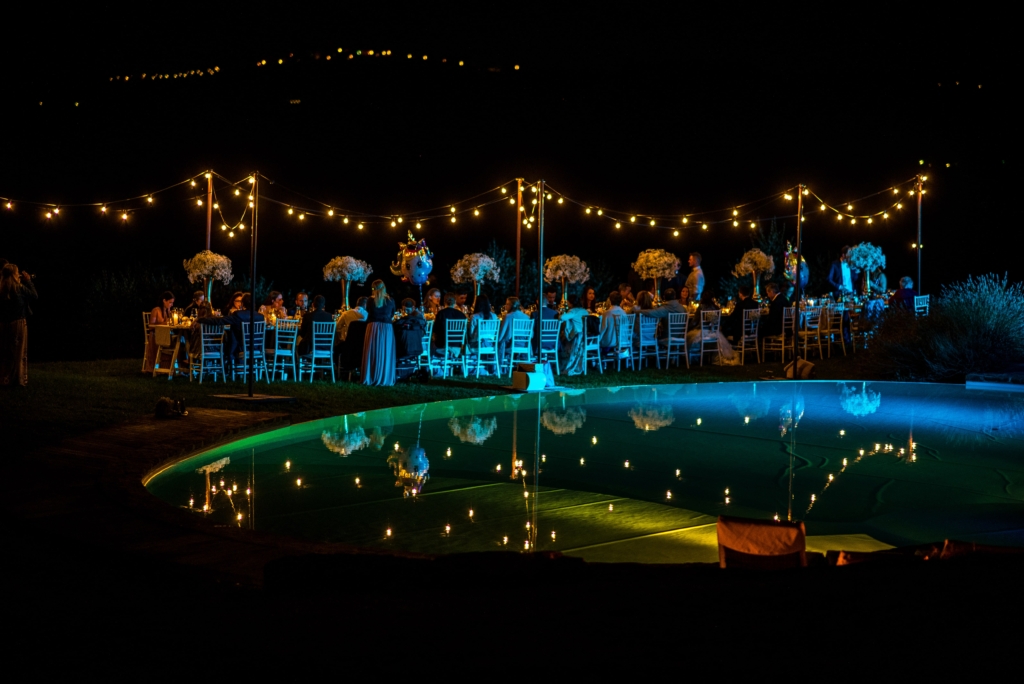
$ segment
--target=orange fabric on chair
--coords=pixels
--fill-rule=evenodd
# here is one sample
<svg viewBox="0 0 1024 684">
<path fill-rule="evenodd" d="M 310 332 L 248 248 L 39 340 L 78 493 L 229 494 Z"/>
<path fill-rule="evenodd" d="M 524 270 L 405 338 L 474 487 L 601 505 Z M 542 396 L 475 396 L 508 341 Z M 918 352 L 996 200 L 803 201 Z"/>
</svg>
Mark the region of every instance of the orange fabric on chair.
<svg viewBox="0 0 1024 684">
<path fill-rule="evenodd" d="M 806 535 L 804 523 L 766 521 L 720 516 L 717 526 L 720 566 L 724 568 L 731 562 L 733 566 L 774 568 L 779 567 L 806 567 Z M 756 557 L 764 557 L 781 562 L 758 563 Z M 789 557 L 787 562 L 783 562 L 783 557 Z"/>
</svg>

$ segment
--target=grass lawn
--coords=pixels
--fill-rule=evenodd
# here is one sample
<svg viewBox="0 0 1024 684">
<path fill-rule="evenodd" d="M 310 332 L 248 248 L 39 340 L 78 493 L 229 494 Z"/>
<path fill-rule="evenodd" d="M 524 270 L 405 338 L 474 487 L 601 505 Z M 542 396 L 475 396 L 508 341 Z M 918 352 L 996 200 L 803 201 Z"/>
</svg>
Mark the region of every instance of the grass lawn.
<svg viewBox="0 0 1024 684">
<path fill-rule="evenodd" d="M 188 406 L 242 410 L 248 405 L 211 396 L 215 394 L 245 393 L 245 382 L 190 382 L 181 377 L 172 381 L 140 374 L 138 358 L 81 362 L 54 362 L 30 364 L 28 388 L 3 388 L 0 392 L 0 418 L 9 446 L 24 449 L 55 443 L 64 438 L 151 414 L 159 397 L 184 398 Z M 347 382 L 257 382 L 256 392 L 296 397 L 294 403 L 251 405 L 253 409 L 288 413 L 295 422 L 377 408 L 505 393 L 509 378 L 434 380 L 424 384 L 403 383 L 392 387 L 369 387 Z M 583 376 L 557 378 L 562 385 L 582 388 L 620 385 L 747 381 L 784 375 L 780 362 L 728 367 L 709 365 L 701 367 L 596 373 Z M 840 355 L 817 362 L 818 379 L 869 379 L 865 365 L 866 352 L 844 357 Z"/>
</svg>

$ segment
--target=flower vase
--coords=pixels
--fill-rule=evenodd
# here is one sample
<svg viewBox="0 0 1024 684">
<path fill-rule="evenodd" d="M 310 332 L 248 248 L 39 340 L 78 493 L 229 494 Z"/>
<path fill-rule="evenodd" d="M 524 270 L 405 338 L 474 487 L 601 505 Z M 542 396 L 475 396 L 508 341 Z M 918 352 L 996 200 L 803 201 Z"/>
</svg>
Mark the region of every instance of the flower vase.
<svg viewBox="0 0 1024 684">
<path fill-rule="evenodd" d="M 344 278 L 340 280 L 342 293 L 342 302 L 341 311 L 349 311 L 349 305 L 348 303 L 349 299 L 349 280 Z"/>
<path fill-rule="evenodd" d="M 475 309 L 477 299 L 480 294 L 480 282 L 474 279 L 473 283 L 474 287 L 474 293 L 473 308 Z"/>
<path fill-rule="evenodd" d="M 655 306 L 661 305 L 662 301 L 660 295 L 659 277 L 654 277 L 654 295 L 653 302 Z"/>
<path fill-rule="evenodd" d="M 561 297 L 560 310 L 566 310 L 566 278 L 564 275 L 561 279 Z"/>
<path fill-rule="evenodd" d="M 752 274 L 754 288 L 753 289 L 753 296 L 756 301 L 760 301 L 759 282 L 758 274 L 755 270 Z"/>
<path fill-rule="evenodd" d="M 866 268 L 863 275 L 863 293 L 866 298 L 870 295 L 870 289 L 869 274 Z"/>
<path fill-rule="evenodd" d="M 207 305 L 208 303 L 212 309 L 212 292 L 213 278 L 209 276 L 204 278 L 204 288 Z"/>
</svg>

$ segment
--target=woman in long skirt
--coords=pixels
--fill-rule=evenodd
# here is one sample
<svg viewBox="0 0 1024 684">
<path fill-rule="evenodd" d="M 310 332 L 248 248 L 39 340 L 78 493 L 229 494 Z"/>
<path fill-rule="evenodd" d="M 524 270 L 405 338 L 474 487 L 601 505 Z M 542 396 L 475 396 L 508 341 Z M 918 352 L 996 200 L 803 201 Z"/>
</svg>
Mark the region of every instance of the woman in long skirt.
<svg viewBox="0 0 1024 684">
<path fill-rule="evenodd" d="M 0 386 L 14 385 L 27 386 L 27 334 L 26 315 L 29 310 L 29 304 L 37 300 L 37 294 L 28 272 L 19 272 L 17 265 L 5 263 L 0 271 Z"/>
<path fill-rule="evenodd" d="M 371 296 L 367 304 L 367 325 L 365 334 L 361 370 L 362 383 L 366 385 L 391 386 L 395 383 L 397 363 L 394 332 L 392 323 L 395 311 L 394 301 L 387 295 L 383 281 L 375 280 L 371 286 Z"/>
</svg>

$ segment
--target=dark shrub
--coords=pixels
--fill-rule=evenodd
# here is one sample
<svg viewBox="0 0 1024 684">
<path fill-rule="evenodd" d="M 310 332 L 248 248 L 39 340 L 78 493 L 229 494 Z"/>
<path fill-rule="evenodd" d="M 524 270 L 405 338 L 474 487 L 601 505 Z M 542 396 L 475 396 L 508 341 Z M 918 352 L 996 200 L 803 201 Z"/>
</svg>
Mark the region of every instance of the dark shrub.
<svg viewBox="0 0 1024 684">
<path fill-rule="evenodd" d="M 1009 284 L 1007 277 L 990 274 L 943 287 L 937 300 L 933 300 L 930 316 L 918 318 L 911 312 L 900 310 L 888 310 L 876 328 L 873 359 L 880 372 L 899 379 L 946 381 L 963 381 L 969 373 L 998 372 L 1024 359 L 1024 285 L 1017 283 Z"/>
</svg>

